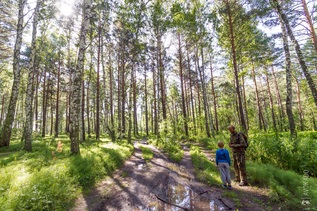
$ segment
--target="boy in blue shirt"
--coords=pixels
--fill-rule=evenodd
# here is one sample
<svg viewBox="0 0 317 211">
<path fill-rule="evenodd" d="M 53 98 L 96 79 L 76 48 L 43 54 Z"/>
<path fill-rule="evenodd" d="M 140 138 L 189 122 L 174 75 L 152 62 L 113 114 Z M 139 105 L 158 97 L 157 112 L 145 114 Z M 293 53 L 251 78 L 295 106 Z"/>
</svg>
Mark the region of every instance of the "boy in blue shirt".
<svg viewBox="0 0 317 211">
<path fill-rule="evenodd" d="M 228 150 L 223 148 L 224 147 L 224 143 L 221 141 L 217 143 L 219 148 L 216 152 L 216 164 L 218 169 L 220 173 L 221 179 L 223 183 L 222 187 L 230 189 L 232 189 L 231 183 L 230 170 L 230 156 Z"/>
</svg>

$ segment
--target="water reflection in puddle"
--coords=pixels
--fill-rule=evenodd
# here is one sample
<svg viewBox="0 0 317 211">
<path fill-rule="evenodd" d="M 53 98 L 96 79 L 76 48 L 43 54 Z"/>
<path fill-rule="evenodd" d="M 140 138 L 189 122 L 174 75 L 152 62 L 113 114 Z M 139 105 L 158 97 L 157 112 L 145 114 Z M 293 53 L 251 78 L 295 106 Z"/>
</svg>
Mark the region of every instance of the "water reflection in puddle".
<svg viewBox="0 0 317 211">
<path fill-rule="evenodd" d="M 157 203 L 149 205 L 147 210 L 156 211 L 162 211 L 160 210 L 168 211 L 172 211 L 185 210 L 179 207 L 182 207 L 188 209 L 186 210 L 197 211 L 199 210 L 204 211 L 216 211 L 225 210 L 224 207 L 220 206 L 217 205 L 214 200 L 211 200 L 205 197 L 199 195 L 195 193 L 187 186 L 175 185 L 177 186 L 169 186 L 166 195 L 166 197 L 161 197 L 165 200 L 177 206 L 174 206 L 160 201 Z"/>
</svg>

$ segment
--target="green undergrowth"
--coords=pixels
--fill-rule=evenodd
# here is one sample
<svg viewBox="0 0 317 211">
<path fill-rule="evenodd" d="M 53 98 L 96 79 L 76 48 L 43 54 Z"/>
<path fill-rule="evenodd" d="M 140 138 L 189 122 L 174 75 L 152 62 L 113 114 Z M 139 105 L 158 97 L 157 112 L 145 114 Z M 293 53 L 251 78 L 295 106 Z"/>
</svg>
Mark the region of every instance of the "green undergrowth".
<svg viewBox="0 0 317 211">
<path fill-rule="evenodd" d="M 163 137 L 165 138 L 155 139 L 150 139 L 149 142 L 157 147 L 167 154 L 169 159 L 173 161 L 178 163 L 179 162 L 182 160 L 184 153 L 180 144 L 178 140 L 174 137 L 173 138 Z"/>
<path fill-rule="evenodd" d="M 300 174 L 304 171 L 309 171 L 309 175 L 313 177 L 317 177 L 317 131 L 306 131 L 304 132 L 298 132 L 297 139 L 291 141 L 289 137 L 289 133 L 277 133 L 259 134 L 261 133 L 250 134 L 249 141 L 250 145 L 247 151 L 247 155 L 249 159 L 255 161 L 259 163 L 272 164 L 277 166 L 286 170 L 292 170 Z"/>
<path fill-rule="evenodd" d="M 153 158 L 154 154 L 150 148 L 142 146 L 140 146 L 141 152 L 142 150 L 142 155 L 144 159 L 144 160 L 148 162 L 149 161 Z"/>
<path fill-rule="evenodd" d="M 102 178 L 110 174 L 116 169 L 123 164 L 126 159 L 130 157 L 133 151 L 133 146 L 129 145 L 125 142 L 115 143 L 106 138 L 102 138 L 100 142 L 89 141 L 89 139 L 80 146 L 81 154 L 70 156 L 70 141 L 64 134 L 57 138 L 48 137 L 42 138 L 35 138 L 33 142 L 33 152 L 29 153 L 22 151 L 22 143 L 18 140 L 12 140 L 9 148 L 2 148 L 0 152 L 0 200 L 1 210 L 68 210 L 73 206 L 74 202 L 80 193 L 88 191 Z"/>
<path fill-rule="evenodd" d="M 309 178 L 308 172 L 303 172 L 303 174 L 299 174 L 293 171 L 285 170 L 279 168 L 273 165 L 267 164 L 261 164 L 253 162 L 247 162 L 247 172 L 249 177 L 249 181 L 252 186 L 256 186 L 261 187 L 268 188 L 269 192 L 269 196 L 273 203 L 277 203 L 281 205 L 283 209 L 281 210 L 312 210 L 317 209 L 317 178 Z"/>
<path fill-rule="evenodd" d="M 199 180 L 209 185 L 218 185 L 222 184 L 221 182 L 220 175 L 216 167 L 214 162 L 210 161 L 204 154 L 204 153 L 200 151 L 199 147 L 192 145 L 190 149 L 190 153 L 191 157 L 195 170 L 196 175 Z"/>
</svg>

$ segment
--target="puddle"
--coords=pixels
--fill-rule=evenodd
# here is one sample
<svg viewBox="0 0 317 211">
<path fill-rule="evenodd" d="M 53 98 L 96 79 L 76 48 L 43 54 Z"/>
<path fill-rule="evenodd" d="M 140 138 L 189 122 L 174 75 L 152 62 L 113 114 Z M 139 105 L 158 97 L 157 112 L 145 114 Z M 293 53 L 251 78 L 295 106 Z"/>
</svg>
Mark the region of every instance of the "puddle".
<svg viewBox="0 0 317 211">
<path fill-rule="evenodd" d="M 155 204 L 151 204 L 149 205 L 147 210 L 154 211 L 162 211 L 160 210 L 169 211 L 173 211 L 184 210 L 184 207 L 186 210 L 197 211 L 218 211 L 225 210 L 225 208 L 216 204 L 214 200 L 211 200 L 203 196 L 201 196 L 195 193 L 187 186 L 176 185 L 176 186 L 172 185 L 170 187 L 169 185 L 166 195 L 166 197 L 161 197 L 165 200 L 173 205 L 168 204 L 161 201 Z M 173 206 L 176 205 L 178 206 Z"/>
</svg>

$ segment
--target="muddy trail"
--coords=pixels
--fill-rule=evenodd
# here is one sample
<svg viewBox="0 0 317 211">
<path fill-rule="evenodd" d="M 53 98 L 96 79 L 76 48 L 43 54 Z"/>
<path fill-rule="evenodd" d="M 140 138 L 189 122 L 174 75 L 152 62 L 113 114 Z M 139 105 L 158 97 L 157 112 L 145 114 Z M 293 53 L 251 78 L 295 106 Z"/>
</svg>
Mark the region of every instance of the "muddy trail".
<svg viewBox="0 0 317 211">
<path fill-rule="evenodd" d="M 126 211 L 135 210 L 204 210 L 208 211 L 229 210 L 265 210 L 265 202 L 268 198 L 265 191 L 250 187 L 240 187 L 233 183 L 233 190 L 226 190 L 216 186 L 211 187 L 198 181 L 195 177 L 193 167 L 188 148 L 184 146 L 184 156 L 182 161 L 178 164 L 171 162 L 167 156 L 151 145 L 144 145 L 153 151 L 154 155 L 153 159 L 147 162 L 142 157 L 142 153 L 139 147 L 144 144 L 140 143 L 135 143 L 135 150 L 130 159 L 126 161 L 123 167 L 115 172 L 112 176 L 106 178 L 98 184 L 89 194 L 79 197 L 72 211 L 122 210 Z M 205 154 L 208 158 L 213 159 L 213 151 L 202 148 Z M 229 197 L 233 194 L 239 197 Z"/>
</svg>

